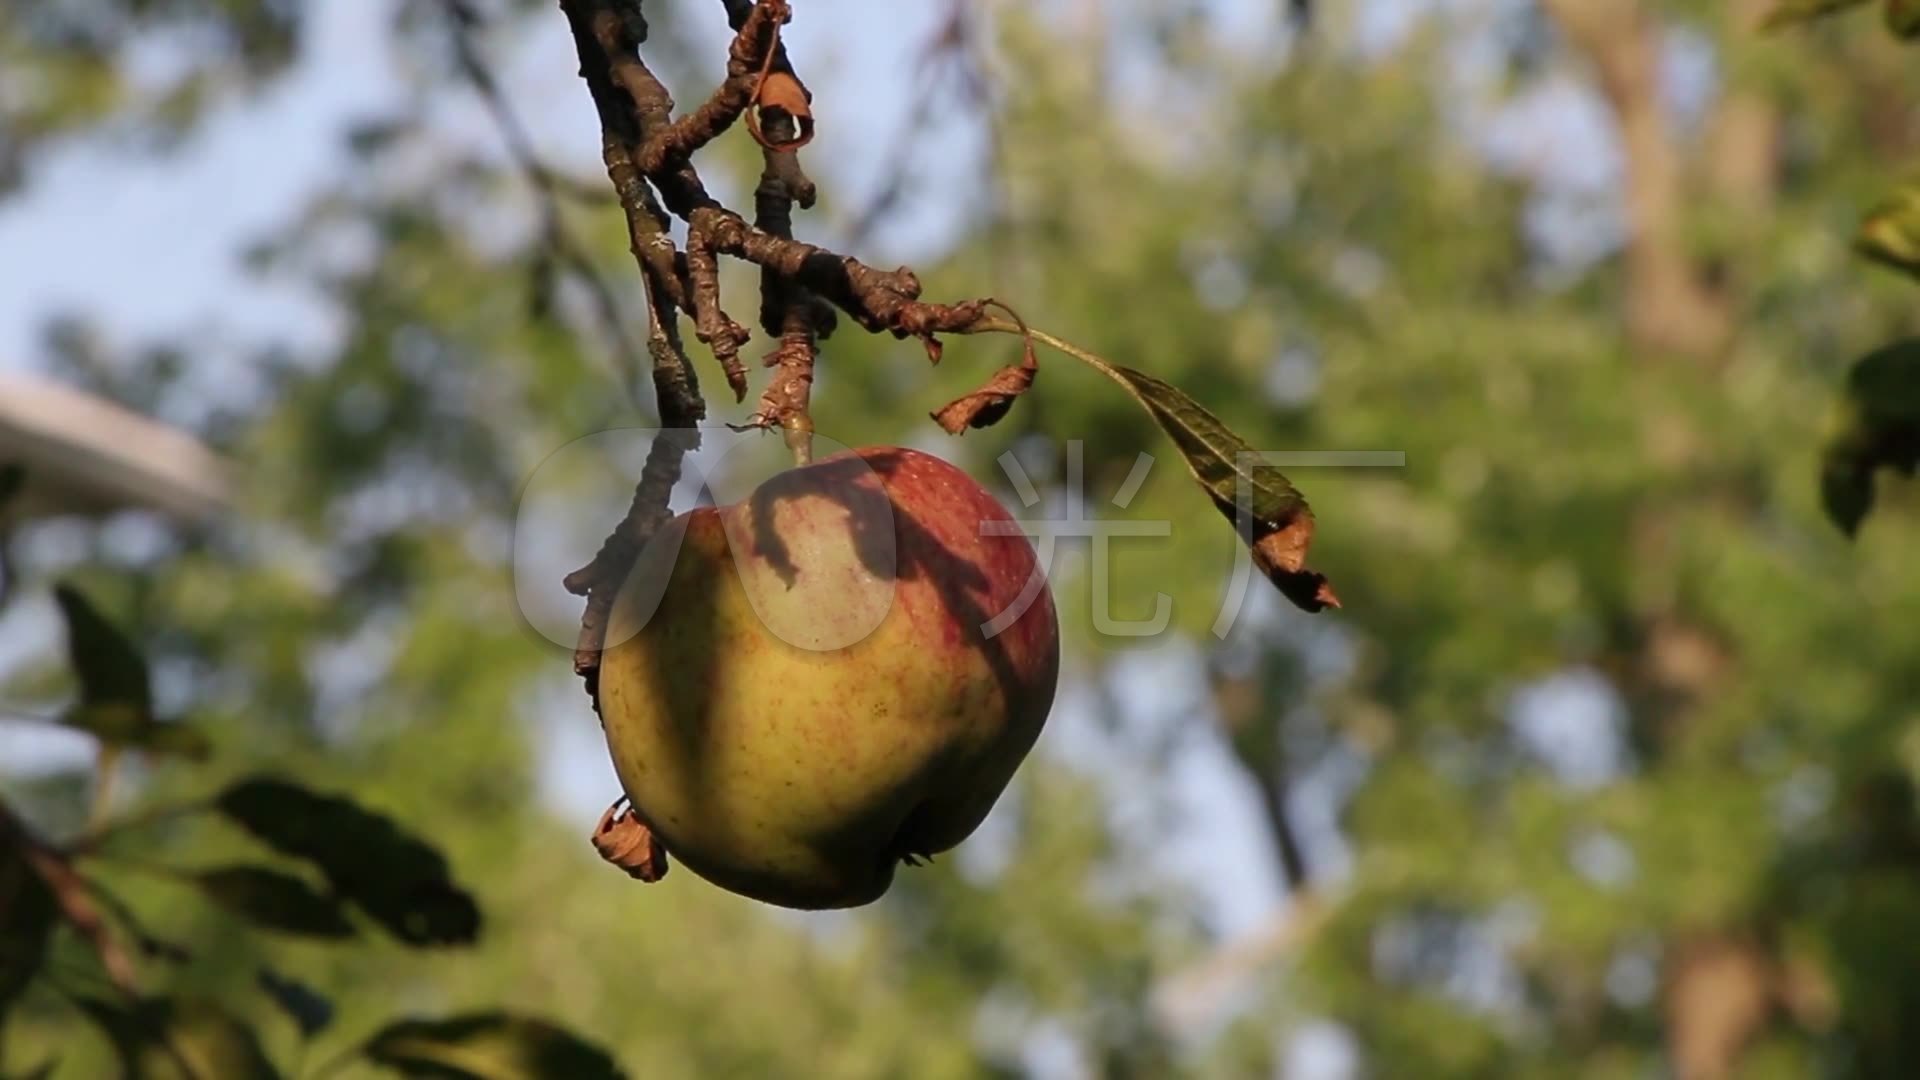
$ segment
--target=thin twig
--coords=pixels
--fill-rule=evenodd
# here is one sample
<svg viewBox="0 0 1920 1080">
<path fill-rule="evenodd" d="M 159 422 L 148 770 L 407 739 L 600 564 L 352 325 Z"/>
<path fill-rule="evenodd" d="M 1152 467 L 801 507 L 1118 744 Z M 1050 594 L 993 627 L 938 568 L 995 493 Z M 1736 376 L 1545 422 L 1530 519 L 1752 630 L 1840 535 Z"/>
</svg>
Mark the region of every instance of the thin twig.
<svg viewBox="0 0 1920 1080">
<path fill-rule="evenodd" d="M 638 394 L 643 363 L 640 352 L 631 339 L 614 292 L 589 255 L 566 226 L 560 205 L 561 197 L 581 197 L 576 184 L 542 162 L 528 132 L 481 55 L 473 34 L 481 19 L 467 0 L 445 0 L 452 17 L 454 45 L 459 66 L 490 114 L 515 165 L 536 195 L 542 244 L 549 256 L 576 275 L 586 288 L 602 331 L 619 357 L 630 394 Z"/>
<path fill-rule="evenodd" d="M 781 342 L 769 359 L 778 372 L 754 422 L 783 428 L 798 459 L 809 456 L 811 423 L 807 416 L 817 340 L 832 327 L 816 297 L 836 305 L 867 330 L 921 338 L 935 363 L 941 354 L 937 334 L 966 331 L 983 317 L 984 301 L 947 305 L 920 302 L 920 282 L 908 268 L 886 271 L 791 238 L 790 206 L 812 204 L 815 188 L 775 134 L 756 201 L 755 225 L 710 197 L 692 164 L 691 154 L 730 127 L 752 104 L 770 71 L 793 76 L 777 28 L 791 16 L 787 0 L 723 0 L 736 33 L 729 49 L 728 77 L 706 103 L 676 123 L 671 95 L 640 56 L 649 31 L 639 0 L 560 0 L 601 125 L 607 173 L 627 215 L 630 239 L 649 294 L 649 347 L 663 428 L 694 429 L 706 412 L 675 324 L 680 310 L 694 315 L 697 336 L 712 347 L 738 397 L 746 386 L 736 355 L 747 334 L 721 307 L 717 256 L 729 255 L 762 267 L 762 326 Z M 597 701 L 597 666 L 614 597 L 650 537 L 669 517 L 668 499 L 686 453 L 700 444 L 697 430 L 656 440 L 627 513 L 589 564 L 566 577 L 567 589 L 588 598 L 574 663 Z M 689 241 L 684 259 L 668 233 L 666 211 L 687 221 Z M 768 108 L 768 128 L 783 119 Z"/>
<path fill-rule="evenodd" d="M 818 353 L 818 340 L 834 330 L 833 312 L 802 286 L 773 268 L 762 268 L 761 327 L 780 342 L 764 363 L 775 370 L 747 427 L 779 428 L 797 465 L 812 461 L 813 425 L 810 412 L 811 390 Z M 792 213 L 797 201 L 803 208 L 812 202 L 813 186 L 800 167 L 796 153 L 776 147 L 793 137 L 791 116 L 768 121 L 768 129 L 774 146 L 763 145 L 763 173 L 755 194 L 757 229 L 790 240 L 793 234 Z"/>
<path fill-rule="evenodd" d="M 44 882 L 61 916 L 92 948 L 111 982 L 122 991 L 134 992 L 136 977 L 131 960 L 102 917 L 85 880 L 75 871 L 65 855 L 48 845 L 32 832 L 6 803 L 0 801 L 0 843 L 10 842 L 17 846 L 29 869 Z"/>
</svg>

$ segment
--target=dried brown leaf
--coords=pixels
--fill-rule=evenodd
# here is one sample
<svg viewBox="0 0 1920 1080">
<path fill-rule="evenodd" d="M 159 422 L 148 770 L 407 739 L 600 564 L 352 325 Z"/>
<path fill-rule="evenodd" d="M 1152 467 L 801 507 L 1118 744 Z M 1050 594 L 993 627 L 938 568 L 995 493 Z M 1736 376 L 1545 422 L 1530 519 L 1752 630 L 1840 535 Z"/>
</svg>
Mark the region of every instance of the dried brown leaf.
<svg viewBox="0 0 1920 1080">
<path fill-rule="evenodd" d="M 814 121 L 811 114 L 809 96 L 803 84 L 791 73 L 771 70 L 760 79 L 747 119 L 750 132 L 761 145 L 769 150 L 790 152 L 807 145 L 814 135 Z M 787 140 L 767 137 L 760 116 L 776 110 L 792 118 L 794 135 Z"/>
<path fill-rule="evenodd" d="M 982 388 L 959 398 L 930 415 L 948 434 L 959 435 L 969 428 L 985 428 L 997 422 L 1005 416 L 1016 399 L 1032 387 L 1038 369 L 1029 345 L 1026 361 L 1022 365 L 1002 367 Z"/>
<path fill-rule="evenodd" d="M 1254 563 L 1293 604 L 1310 613 L 1342 606 L 1325 575 L 1305 568 L 1304 563 L 1314 529 L 1312 514 L 1304 510 L 1287 524 L 1252 541 L 1250 547 Z"/>
<path fill-rule="evenodd" d="M 669 867 L 666 851 L 647 827 L 627 806 L 623 797 L 611 805 L 603 815 L 594 831 L 592 840 L 601 857 L 644 883 L 657 882 L 665 876 Z"/>
</svg>

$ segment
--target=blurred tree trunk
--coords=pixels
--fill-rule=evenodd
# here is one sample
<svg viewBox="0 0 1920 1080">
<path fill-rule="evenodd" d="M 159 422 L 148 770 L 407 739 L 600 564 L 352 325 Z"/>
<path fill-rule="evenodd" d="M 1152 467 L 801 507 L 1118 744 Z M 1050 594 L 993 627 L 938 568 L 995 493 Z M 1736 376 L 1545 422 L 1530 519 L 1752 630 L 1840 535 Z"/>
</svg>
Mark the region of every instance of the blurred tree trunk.
<svg viewBox="0 0 1920 1080">
<path fill-rule="evenodd" d="M 1664 25 L 1650 0 L 1541 0 L 1573 46 L 1591 67 L 1619 132 L 1626 181 L 1622 197 L 1627 225 L 1623 314 L 1629 339 L 1637 348 L 1711 364 L 1726 352 L 1736 332 L 1739 280 L 1722 258 L 1701 257 L 1688 241 L 1688 212 L 1698 205 L 1747 218 L 1772 207 L 1780 177 L 1780 111 L 1763 89 L 1749 84 L 1723 48 L 1719 94 L 1705 122 L 1703 160 L 1689 163 L 1669 117 L 1662 59 Z M 1670 1063 L 1681 1080 L 1715 1080 L 1735 1074 L 1739 1057 L 1771 1014 L 1773 958 L 1760 944 L 1728 935 L 1669 941 L 1663 998 Z M 1681 611 L 1637 613 L 1631 639 L 1641 655 L 1626 658 L 1627 695 L 1654 750 L 1683 729 L 1686 712 L 1725 681 L 1733 660 L 1715 638 Z M 1722 42 L 1753 33 L 1770 0 L 1730 0 Z M 1668 537 L 1666 506 L 1651 502 L 1643 506 L 1632 530 L 1637 537 Z"/>
<path fill-rule="evenodd" d="M 1622 153 L 1625 178 L 1622 199 L 1627 231 L 1624 315 L 1630 337 L 1637 346 L 1658 352 L 1706 358 L 1717 354 L 1730 338 L 1732 319 L 1726 297 L 1712 285 L 1690 252 L 1685 233 L 1685 208 L 1688 196 L 1686 164 L 1665 108 L 1661 23 L 1645 0 L 1541 0 L 1570 43 L 1593 69 L 1599 88 L 1613 115 Z"/>
</svg>

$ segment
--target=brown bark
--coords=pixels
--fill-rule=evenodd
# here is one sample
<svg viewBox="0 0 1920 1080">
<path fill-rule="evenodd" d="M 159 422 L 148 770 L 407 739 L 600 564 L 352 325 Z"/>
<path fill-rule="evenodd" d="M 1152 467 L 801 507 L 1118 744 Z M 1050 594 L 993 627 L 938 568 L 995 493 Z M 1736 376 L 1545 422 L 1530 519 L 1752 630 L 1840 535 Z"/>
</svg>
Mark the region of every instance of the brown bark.
<svg viewBox="0 0 1920 1080">
<path fill-rule="evenodd" d="M 1679 1080 L 1723 1080 L 1734 1075 L 1741 1052 L 1772 1011 L 1774 972 L 1770 957 L 1755 943 L 1727 938 L 1704 938 L 1687 943 L 1673 956 L 1664 1000 L 1672 1068 Z"/>
<path fill-rule="evenodd" d="M 1627 227 L 1624 313 L 1630 338 L 1641 348 L 1702 358 L 1717 354 L 1730 338 L 1732 319 L 1726 298 L 1710 286 L 1689 249 L 1684 231 L 1684 210 L 1687 198 L 1685 162 L 1663 105 L 1664 85 L 1660 64 L 1660 24 L 1643 0 L 1541 0 L 1568 39 L 1595 71 L 1599 87 L 1613 114 L 1624 160 L 1625 182 L 1623 201 Z"/>
<path fill-rule="evenodd" d="M 1631 342 L 1645 350 L 1711 362 L 1726 351 L 1734 335 L 1740 282 L 1736 262 L 1723 255 L 1719 267 L 1690 248 L 1686 216 L 1697 203 L 1741 216 L 1764 214 L 1772 207 L 1780 176 L 1781 126 L 1778 106 L 1741 71 L 1738 57 L 1774 0 L 1729 0 L 1725 10 L 1724 84 L 1705 125 L 1702 155 L 1691 162 L 1666 110 L 1661 64 L 1661 23 L 1651 0 L 1541 0 L 1572 45 L 1593 68 L 1602 95 L 1614 116 L 1624 160 L 1627 228 L 1623 314 Z M 1777 999 L 1775 962 L 1765 946 L 1738 935 L 1707 933 L 1672 941 L 1663 1002 L 1671 1063 L 1680 1080 L 1714 1080 L 1735 1075 L 1740 1056 L 1772 1014 Z M 1738 658 L 1677 601 L 1628 616 L 1635 622 L 1620 676 L 1636 713 L 1636 728 L 1656 767 L 1660 750 L 1685 733 L 1687 716 L 1735 675 Z M 1670 508 L 1655 503 L 1637 511 L 1632 529 L 1638 544 L 1657 543 L 1671 531 Z"/>
</svg>

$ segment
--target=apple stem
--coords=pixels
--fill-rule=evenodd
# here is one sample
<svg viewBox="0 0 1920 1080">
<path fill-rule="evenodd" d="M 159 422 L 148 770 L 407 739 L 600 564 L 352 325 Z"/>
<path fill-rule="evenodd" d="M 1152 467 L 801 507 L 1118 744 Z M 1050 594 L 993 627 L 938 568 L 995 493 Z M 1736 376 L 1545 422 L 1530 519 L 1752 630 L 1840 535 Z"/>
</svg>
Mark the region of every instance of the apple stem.
<svg viewBox="0 0 1920 1080">
<path fill-rule="evenodd" d="M 813 428 L 810 416 L 804 410 L 786 415 L 782 421 L 783 438 L 794 459 L 795 465 L 803 467 L 809 465 L 813 459 L 812 446 Z"/>
</svg>

